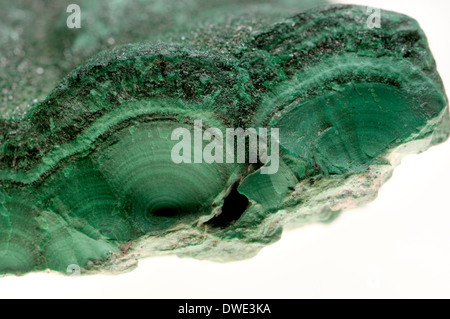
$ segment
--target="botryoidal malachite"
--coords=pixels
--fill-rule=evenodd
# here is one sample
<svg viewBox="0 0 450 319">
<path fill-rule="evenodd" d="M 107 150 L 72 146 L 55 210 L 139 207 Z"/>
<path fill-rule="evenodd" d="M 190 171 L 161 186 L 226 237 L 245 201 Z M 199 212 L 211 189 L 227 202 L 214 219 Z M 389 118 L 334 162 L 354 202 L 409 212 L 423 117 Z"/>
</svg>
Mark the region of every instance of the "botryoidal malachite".
<svg viewBox="0 0 450 319">
<path fill-rule="evenodd" d="M 283 228 L 333 220 L 343 209 L 372 200 L 405 154 L 420 152 L 447 139 L 449 132 L 448 102 L 424 34 L 414 20 L 401 14 L 381 11 L 381 28 L 367 28 L 368 8 L 355 6 L 330 6 L 315 8 L 286 19 L 279 19 L 278 14 L 290 14 L 281 10 L 271 12 L 270 2 L 260 7 L 255 0 L 241 13 L 238 4 L 221 5 L 211 0 L 208 14 L 196 11 L 199 23 L 188 21 L 184 8 L 177 11 L 179 24 L 171 29 L 165 26 L 148 35 L 150 40 L 167 37 L 166 43 L 158 41 L 124 45 L 96 55 L 70 73 L 45 100 L 11 113 L 11 107 L 2 106 L 3 118 L 0 123 L 0 274 L 18 274 L 49 269 L 63 273 L 77 265 L 86 273 L 121 272 L 134 268 L 141 257 L 171 254 L 218 261 L 237 260 L 253 256 L 263 247 L 279 239 Z M 201 120 L 206 127 L 227 128 L 269 127 L 280 130 L 280 169 L 276 175 L 260 175 L 261 164 L 175 164 L 170 156 L 174 143 L 170 136 L 177 127 L 192 130 L 194 120 Z M 83 52 L 94 43 L 91 32 L 80 31 L 70 52 Z M 156 12 L 166 13 L 164 4 L 157 1 L 138 1 L 153 4 Z M 138 41 L 145 32 L 139 30 L 129 38 Z M 303 9 L 284 0 L 285 8 Z M 120 34 L 121 26 L 112 31 L 115 38 Z M 98 37 L 111 37 L 105 29 Z M 95 7 L 88 10 L 89 15 L 101 9 Z M 195 1 L 198 8 L 205 2 Z"/>
</svg>

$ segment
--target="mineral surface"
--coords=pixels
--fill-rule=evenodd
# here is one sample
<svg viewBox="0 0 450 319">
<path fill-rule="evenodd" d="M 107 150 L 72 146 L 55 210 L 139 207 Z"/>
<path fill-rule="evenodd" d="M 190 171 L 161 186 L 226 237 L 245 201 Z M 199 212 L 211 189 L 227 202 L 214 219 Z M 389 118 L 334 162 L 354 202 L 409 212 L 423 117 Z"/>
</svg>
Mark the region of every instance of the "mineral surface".
<svg viewBox="0 0 450 319">
<path fill-rule="evenodd" d="M 2 11 L 1 50 L 2 73 L 0 85 L 5 95 L 1 105 L 0 134 L 0 274 L 20 274 L 47 269 L 64 273 L 78 265 L 84 273 L 121 272 L 133 269 L 141 257 L 171 254 L 218 261 L 237 260 L 253 256 L 263 247 L 279 239 L 283 228 L 333 220 L 343 209 L 374 199 L 379 189 L 405 154 L 420 152 L 447 139 L 450 130 L 447 98 L 424 34 L 415 20 L 401 14 L 380 11 L 381 28 L 368 27 L 368 8 L 355 6 L 322 6 L 304 11 L 314 1 L 248 1 L 244 3 L 203 0 L 186 2 L 141 0 L 131 5 L 125 1 L 86 1 L 81 6 L 90 22 L 78 31 L 67 31 L 64 19 L 49 36 L 45 34 L 54 18 L 38 22 L 33 30 L 46 41 L 30 41 L 32 24 L 18 32 L 18 26 L 32 10 L 42 10 L 47 1 L 37 1 L 32 5 L 20 1 L 10 4 L 9 15 Z M 181 128 L 195 136 L 198 120 L 202 123 L 201 132 L 215 127 L 224 132 L 229 128 L 266 128 L 279 130 L 279 168 L 275 174 L 261 174 L 265 163 L 246 160 L 226 163 L 174 163 L 172 152 L 177 143 L 171 137 L 174 131 Z M 131 43 L 101 52 L 81 64 L 55 86 L 56 79 L 88 56 L 111 45 Z M 54 84 L 54 90 L 45 98 L 43 94 Z M 199 159 L 194 146 L 191 158 Z M 8 57 L 10 48 L 16 52 Z"/>
</svg>

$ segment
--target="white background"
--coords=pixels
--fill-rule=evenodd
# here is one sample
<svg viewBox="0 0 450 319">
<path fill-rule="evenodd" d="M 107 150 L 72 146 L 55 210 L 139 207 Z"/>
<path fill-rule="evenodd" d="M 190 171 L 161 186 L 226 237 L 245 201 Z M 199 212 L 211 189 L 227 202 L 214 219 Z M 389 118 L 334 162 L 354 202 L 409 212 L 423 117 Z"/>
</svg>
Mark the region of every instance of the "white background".
<svg viewBox="0 0 450 319">
<path fill-rule="evenodd" d="M 223 264 L 171 257 L 163 258 L 151 258 L 140 262 L 140 267 L 133 272 L 119 276 L 103 276 L 68 278 L 56 275 L 34 274 L 19 278 L 11 277 L 0 279 L 0 298 L 107 298 L 111 297 L 130 298 L 309 298 L 450 297 L 450 211 L 449 207 L 450 185 L 450 143 L 444 143 L 423 154 L 406 158 L 393 177 L 382 189 L 378 199 L 365 207 L 344 212 L 339 219 L 330 225 L 314 225 L 284 233 L 281 241 L 264 249 L 257 257 L 246 261 Z M 441 75 L 450 93 L 450 2 L 446 0 L 350 0 L 346 3 L 366 5 L 405 13 L 417 19 L 427 35 Z"/>
</svg>

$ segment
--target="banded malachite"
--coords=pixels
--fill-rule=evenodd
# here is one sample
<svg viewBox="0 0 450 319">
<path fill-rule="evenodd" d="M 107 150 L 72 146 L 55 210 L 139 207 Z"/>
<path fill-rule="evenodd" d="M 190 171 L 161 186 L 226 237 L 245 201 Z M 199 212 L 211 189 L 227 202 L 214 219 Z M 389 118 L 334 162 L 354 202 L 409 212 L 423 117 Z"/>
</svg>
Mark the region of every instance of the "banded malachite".
<svg viewBox="0 0 450 319">
<path fill-rule="evenodd" d="M 187 11 L 179 9 L 172 29 L 165 25 L 147 37 L 153 40 L 164 34 L 170 41 L 123 45 L 96 55 L 79 66 L 60 82 L 46 99 L 11 115 L 4 105 L 4 116 L 0 122 L 0 273 L 20 274 L 48 269 L 64 273 L 78 264 L 84 274 L 102 271 L 120 272 L 133 268 L 139 257 L 171 254 L 220 261 L 250 258 L 263 247 L 278 240 L 284 226 L 329 221 L 344 209 L 374 198 L 381 184 L 387 180 L 401 155 L 424 150 L 447 139 L 449 132 L 448 102 L 425 36 L 415 20 L 400 14 L 381 11 L 381 28 L 367 28 L 368 8 L 344 5 L 319 7 L 275 22 L 279 14 L 289 15 L 287 8 L 300 9 L 298 5 L 286 0 L 280 8 L 268 1 L 261 7 L 256 0 L 249 5 L 211 3 L 211 7 L 199 9 L 205 2 L 195 0 L 196 8 L 190 13 L 201 22 L 191 21 Z M 279 130 L 280 162 L 277 174 L 261 174 L 262 163 L 174 163 L 171 154 L 176 142 L 170 138 L 175 129 L 194 130 L 195 121 L 201 121 L 204 130 L 214 127 L 225 132 L 227 128 L 275 128 Z M 96 36 L 83 28 L 73 36 L 75 45 L 67 55 L 88 51 Z M 152 3 L 153 14 L 168 14 L 165 1 L 139 1 L 139 5 Z M 98 38 L 117 36 L 124 29 L 122 40 L 132 32 L 125 27 L 97 33 Z M 137 29 L 131 39 L 141 41 L 145 32 Z M 88 14 L 101 12 L 101 7 L 89 8 Z"/>
</svg>

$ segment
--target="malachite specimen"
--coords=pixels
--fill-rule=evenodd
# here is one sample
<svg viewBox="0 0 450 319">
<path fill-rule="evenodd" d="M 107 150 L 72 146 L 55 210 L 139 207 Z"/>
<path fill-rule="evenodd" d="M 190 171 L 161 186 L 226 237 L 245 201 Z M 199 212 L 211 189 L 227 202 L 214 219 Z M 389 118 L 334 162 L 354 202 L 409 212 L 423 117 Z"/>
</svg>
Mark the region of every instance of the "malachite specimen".
<svg viewBox="0 0 450 319">
<path fill-rule="evenodd" d="M 80 266 L 82 273 L 121 272 L 133 269 L 140 257 L 172 254 L 216 261 L 228 261 L 252 257 L 263 247 L 278 240 L 283 228 L 333 220 L 342 210 L 375 198 L 378 190 L 405 154 L 419 152 L 447 139 L 450 131 L 448 101 L 425 37 L 416 21 L 401 14 L 381 11 L 381 28 L 367 28 L 367 7 L 342 5 L 318 7 L 304 11 L 313 1 L 185 1 L 181 1 L 85 1 L 81 5 L 86 15 L 82 29 L 68 31 L 65 27 L 65 10 L 51 12 L 53 18 L 35 22 L 19 32 L 17 21 L 28 21 L 34 6 L 19 1 L 0 13 L 0 47 L 2 71 L 0 86 L 7 97 L 0 104 L 3 117 L 0 121 L 0 274 L 14 274 L 50 270 L 65 273 Z M 280 168 L 275 175 L 260 174 L 263 164 L 173 163 L 170 153 L 177 142 L 170 138 L 176 128 L 192 130 L 194 121 L 202 121 L 204 128 L 279 128 Z M 108 45 L 136 42 L 105 51 L 84 62 L 62 80 L 44 100 L 42 94 L 63 72 L 81 59 Z M 43 38 L 46 30 L 51 30 L 49 21 L 62 21 L 43 41 L 30 41 L 31 29 Z M 24 46 L 29 47 L 30 57 L 22 52 Z M 16 50 L 16 55 L 6 56 L 9 49 Z"/>
</svg>

